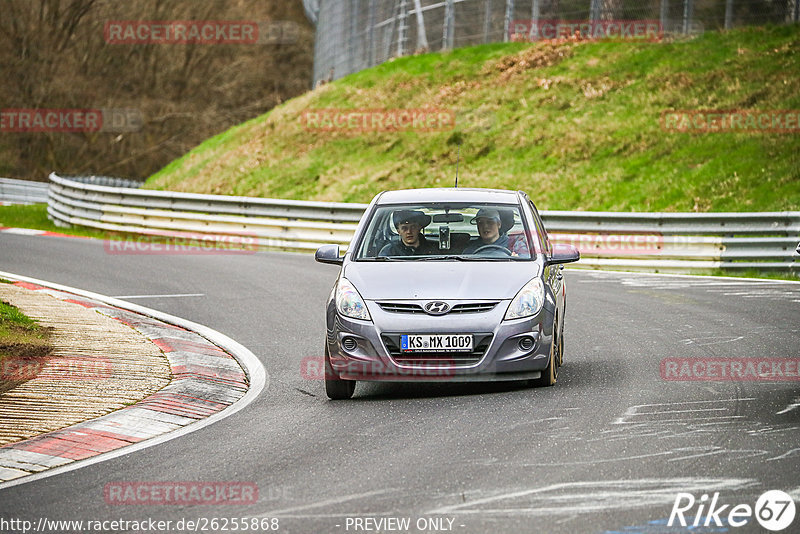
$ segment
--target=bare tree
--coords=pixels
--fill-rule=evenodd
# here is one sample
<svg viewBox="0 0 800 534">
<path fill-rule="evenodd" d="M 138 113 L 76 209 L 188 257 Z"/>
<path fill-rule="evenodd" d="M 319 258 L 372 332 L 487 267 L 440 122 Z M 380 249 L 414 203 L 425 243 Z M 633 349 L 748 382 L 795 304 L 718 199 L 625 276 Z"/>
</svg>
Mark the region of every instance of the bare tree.
<svg viewBox="0 0 800 534">
<path fill-rule="evenodd" d="M 42 180 L 53 170 L 65 173 L 102 173 L 143 179 L 207 138 L 245 120 L 266 112 L 277 104 L 310 88 L 311 81 L 313 34 L 300 2 L 277 0 L 127 0 L 1 0 L 3 13 L 0 19 L 0 70 L 8 83 L 0 84 L 0 100 L 4 108 L 136 109 L 145 120 L 141 131 L 116 134 L 101 132 L 65 133 L 4 133 L 0 151 L 0 174 Z M 123 20 L 250 20 L 255 22 L 290 21 L 299 28 L 297 43 L 258 45 L 169 45 L 149 44 L 129 45 L 107 44 L 103 33 L 107 22 Z"/>
</svg>

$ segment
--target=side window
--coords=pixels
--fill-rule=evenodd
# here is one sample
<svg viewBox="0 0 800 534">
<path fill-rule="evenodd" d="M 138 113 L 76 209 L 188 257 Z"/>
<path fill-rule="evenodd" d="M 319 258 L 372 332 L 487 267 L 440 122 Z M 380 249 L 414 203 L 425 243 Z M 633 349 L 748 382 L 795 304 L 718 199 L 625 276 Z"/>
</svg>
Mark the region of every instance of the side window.
<svg viewBox="0 0 800 534">
<path fill-rule="evenodd" d="M 363 257 L 375 257 L 385 245 L 389 243 L 396 234 L 392 230 L 390 223 L 390 218 L 385 214 L 378 212 L 367 230 L 361 247 L 362 251 L 360 255 Z"/>
<path fill-rule="evenodd" d="M 533 203 L 529 200 L 529 206 L 533 215 L 534 223 L 536 227 L 537 240 L 536 241 L 537 248 L 547 255 L 553 254 L 550 242 L 538 212 Z"/>
</svg>

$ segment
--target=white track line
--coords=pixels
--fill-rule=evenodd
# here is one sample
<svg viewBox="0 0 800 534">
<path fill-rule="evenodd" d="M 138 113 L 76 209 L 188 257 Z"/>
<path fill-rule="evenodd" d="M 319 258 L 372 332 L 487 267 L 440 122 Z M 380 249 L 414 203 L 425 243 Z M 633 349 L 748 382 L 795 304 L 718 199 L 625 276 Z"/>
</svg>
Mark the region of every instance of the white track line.
<svg viewBox="0 0 800 534">
<path fill-rule="evenodd" d="M 244 396 L 227 408 L 209 417 L 158 437 L 134 444 L 89 458 L 0 484 L 0 490 L 67 472 L 115 458 L 153 446 L 202 429 L 234 414 L 250 404 L 268 384 L 268 375 L 263 365 L 252 352 L 234 340 L 217 331 L 203 325 L 162 312 L 95 293 L 45 281 L 0 271 L 0 277 L 11 280 L 27 282 L 93 299 L 116 307 L 151 317 L 195 332 L 230 353 L 239 363 L 249 378 L 250 386 Z"/>
<path fill-rule="evenodd" d="M 738 280 L 752 283 L 757 282 L 762 283 L 766 282 L 773 283 L 779 283 L 800 285 L 800 281 L 754 278 L 702 275 L 679 274 L 671 273 L 656 273 L 633 271 L 578 268 L 566 268 L 571 273 L 599 273 L 632 276 L 666 277 L 681 278 L 703 279 L 711 281 L 723 282 L 726 281 L 734 281 Z"/>
<path fill-rule="evenodd" d="M 136 299 L 159 298 L 168 298 L 191 297 L 196 297 L 205 296 L 205 294 L 197 293 L 192 293 L 190 294 L 164 294 L 142 295 L 130 295 L 114 296 L 109 298 L 122 299 L 129 299 L 127 300 Z"/>
</svg>

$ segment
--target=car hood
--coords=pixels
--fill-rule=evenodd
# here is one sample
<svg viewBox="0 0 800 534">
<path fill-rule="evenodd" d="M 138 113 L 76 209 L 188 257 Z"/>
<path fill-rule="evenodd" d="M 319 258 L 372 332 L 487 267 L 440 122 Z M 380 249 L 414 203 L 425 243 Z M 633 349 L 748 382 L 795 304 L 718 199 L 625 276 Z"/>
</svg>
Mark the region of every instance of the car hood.
<svg viewBox="0 0 800 534">
<path fill-rule="evenodd" d="M 533 261 L 517 262 L 404 261 L 400 262 L 351 262 L 346 265 L 343 274 L 356 288 L 365 300 L 412 300 L 416 299 L 427 300 L 492 300 L 513 298 L 523 285 L 539 273 L 540 263 Z"/>
</svg>

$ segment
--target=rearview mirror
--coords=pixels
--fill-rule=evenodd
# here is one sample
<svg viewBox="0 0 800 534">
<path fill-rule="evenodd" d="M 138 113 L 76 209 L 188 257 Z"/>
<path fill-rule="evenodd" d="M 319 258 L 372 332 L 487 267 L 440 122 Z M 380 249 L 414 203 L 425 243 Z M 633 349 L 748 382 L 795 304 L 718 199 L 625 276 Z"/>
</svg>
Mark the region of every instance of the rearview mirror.
<svg viewBox="0 0 800 534">
<path fill-rule="evenodd" d="M 432 219 L 434 223 L 452 223 L 463 222 L 464 218 L 460 213 L 448 213 L 446 214 L 438 214 L 434 215 Z"/>
<path fill-rule="evenodd" d="M 322 263 L 342 265 L 345 258 L 339 256 L 339 252 L 340 248 L 339 245 L 325 245 L 319 248 L 318 248 L 315 254 L 315 261 Z"/>
<path fill-rule="evenodd" d="M 572 245 L 566 244 L 553 244 L 553 252 L 550 256 L 546 258 L 546 264 L 548 265 L 569 263 L 579 261 L 580 257 L 580 253 L 577 248 Z"/>
</svg>

